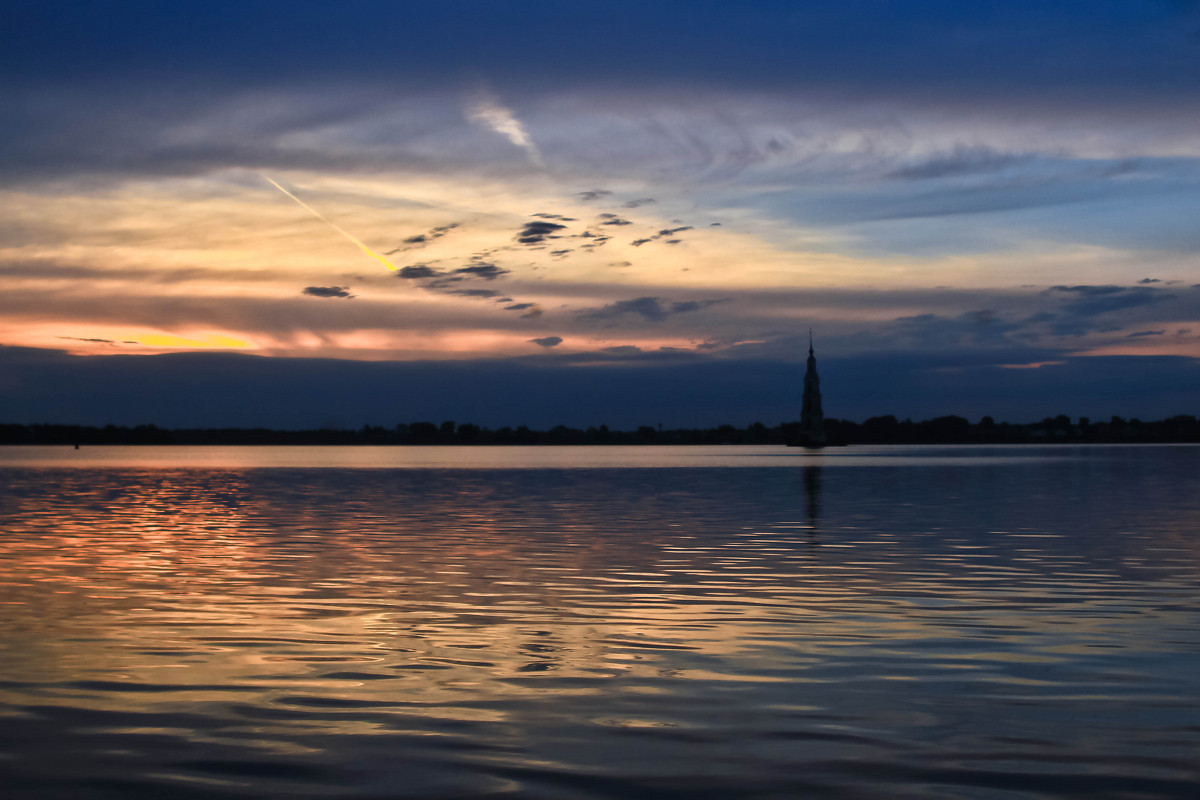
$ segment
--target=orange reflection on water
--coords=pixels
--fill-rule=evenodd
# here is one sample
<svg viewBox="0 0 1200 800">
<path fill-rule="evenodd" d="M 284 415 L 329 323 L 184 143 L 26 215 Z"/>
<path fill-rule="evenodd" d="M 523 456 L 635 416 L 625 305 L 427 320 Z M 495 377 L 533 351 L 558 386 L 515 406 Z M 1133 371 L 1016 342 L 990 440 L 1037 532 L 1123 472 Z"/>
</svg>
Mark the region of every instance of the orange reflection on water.
<svg viewBox="0 0 1200 800">
<path fill-rule="evenodd" d="M 1065 703 L 1086 694 L 1094 706 L 1114 708 L 1137 681 L 1096 653 L 1157 652 L 1195 621 L 1195 609 L 1162 598 L 1195 586 L 1195 507 L 1182 500 L 1140 538 L 1093 534 L 1118 515 L 1106 491 L 1084 492 L 1095 476 L 1069 470 L 1013 471 L 1014 495 L 1035 500 L 1040 486 L 1055 488 L 1035 518 L 1022 506 L 981 503 L 998 479 L 991 469 L 873 470 L 868 484 L 853 470 L 797 470 L 666 470 L 10 469 L 4 472 L 0 641 L 5 643 L 0 699 L 18 714 L 106 715 L 111 731 L 171 731 L 194 747 L 215 744 L 292 757 L 346 736 L 358 753 L 368 738 L 403 735 L 472 747 L 494 760 L 544 741 L 543 761 L 579 731 L 691 731 L 690 745 L 748 746 L 760 730 L 794 730 L 816 742 L 825 725 L 866 738 L 906 740 L 933 726 L 953 729 L 965 696 L 974 716 L 1012 714 L 1007 701 Z M 1162 508 L 1170 507 L 1148 482 L 1138 488 Z M 1170 671 L 1165 656 L 1144 685 Z M 1032 734 L 1041 719 L 1003 735 Z"/>
</svg>

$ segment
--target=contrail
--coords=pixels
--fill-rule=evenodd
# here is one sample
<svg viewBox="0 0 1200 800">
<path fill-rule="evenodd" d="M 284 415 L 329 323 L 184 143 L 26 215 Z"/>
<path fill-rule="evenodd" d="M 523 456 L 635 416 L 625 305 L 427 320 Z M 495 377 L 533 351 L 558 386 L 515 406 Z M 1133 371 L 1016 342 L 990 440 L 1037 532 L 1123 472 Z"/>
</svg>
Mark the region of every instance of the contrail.
<svg viewBox="0 0 1200 800">
<path fill-rule="evenodd" d="M 522 123 L 511 110 L 503 105 L 498 97 L 484 87 L 480 87 L 466 109 L 468 119 L 506 137 L 510 142 L 526 151 L 531 163 L 545 170 L 546 166 L 539 150 Z"/>
<path fill-rule="evenodd" d="M 327 224 L 361 249 L 365 254 L 376 259 L 390 270 L 394 271 L 398 269 L 383 256 L 370 249 L 360 240 L 327 218 L 318 211 L 276 182 L 264 173 L 263 177 L 282 192 L 316 217 Z"/>
</svg>

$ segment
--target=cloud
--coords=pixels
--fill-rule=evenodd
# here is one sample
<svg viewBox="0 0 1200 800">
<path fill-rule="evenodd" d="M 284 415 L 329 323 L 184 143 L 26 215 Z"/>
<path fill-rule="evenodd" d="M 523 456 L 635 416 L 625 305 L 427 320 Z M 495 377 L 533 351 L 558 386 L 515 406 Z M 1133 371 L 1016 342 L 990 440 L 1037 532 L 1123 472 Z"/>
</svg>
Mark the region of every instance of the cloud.
<svg viewBox="0 0 1200 800">
<path fill-rule="evenodd" d="M 1169 290 L 1140 286 L 1098 285 L 1057 285 L 1022 300 L 1019 296 L 993 295 L 990 302 L 1004 304 L 951 315 L 932 312 L 895 318 L 887 333 L 910 346 L 945 348 L 977 346 L 992 347 L 1003 344 L 1039 341 L 1048 336 L 1077 338 L 1093 334 L 1109 334 L 1128 329 L 1131 324 L 1142 326 L 1161 324 L 1160 304 L 1178 300 L 1167 313 L 1185 320 L 1197 313 L 1196 305 L 1200 298 L 1189 295 L 1184 299 Z M 1039 309 L 1029 314 L 1030 303 L 1036 303 Z"/>
<path fill-rule="evenodd" d="M 1153 284 L 1163 282 L 1159 279 L 1146 277 L 1136 282 L 1139 284 Z"/>
<path fill-rule="evenodd" d="M 440 277 L 446 274 L 425 264 L 418 264 L 401 268 L 397 273 L 397 278 L 408 279 L 419 279 Z"/>
<path fill-rule="evenodd" d="M 401 246 L 386 252 L 385 255 L 391 255 L 407 250 L 412 249 L 417 246 L 426 244 L 444 236 L 455 228 L 459 227 L 460 223 L 452 223 L 435 227 L 429 230 L 427 233 L 411 236 L 403 240 Z"/>
<path fill-rule="evenodd" d="M 569 217 L 556 214 L 544 213 L 536 213 L 531 215 L 531 216 L 543 219 L 557 220 L 571 222 L 578 220 L 575 218 Z"/>
<path fill-rule="evenodd" d="M 88 342 L 93 343 L 120 344 L 140 344 L 136 341 L 126 340 L 117 340 L 101 338 L 62 336 L 55 337 L 64 340 Z"/>
<path fill-rule="evenodd" d="M 1126 287 L 1114 285 L 1056 285 L 1044 293 L 1066 295 L 1074 298 L 1060 307 L 1060 312 L 1077 318 L 1089 318 L 1104 314 L 1155 304 L 1174 298 L 1175 295 L 1165 290 L 1143 286 L 1133 287 Z"/>
<path fill-rule="evenodd" d="M 498 297 L 502 292 L 478 289 L 456 289 L 452 287 L 468 278 L 477 278 L 487 281 L 492 281 L 511 272 L 490 262 L 479 262 L 449 272 L 438 270 L 423 264 L 407 266 L 398 271 L 397 277 L 404 279 L 432 279 L 422 285 L 425 290 L 440 291 L 448 294 L 469 297 Z M 505 298 L 506 303 L 512 298 Z"/>
<path fill-rule="evenodd" d="M 523 319 L 535 319 L 540 317 L 545 313 L 542 309 L 535 304 L 535 305 L 519 317 Z"/>
<path fill-rule="evenodd" d="M 643 352 L 642 348 L 632 345 L 622 345 L 618 346 L 613 346 L 602 348 L 600 352 L 616 355 L 631 355 L 638 354 Z"/>
<path fill-rule="evenodd" d="M 627 315 L 639 316 L 649 322 L 661 322 L 673 314 L 694 312 L 719 303 L 728 302 L 728 298 L 698 301 L 667 302 L 657 297 L 648 296 L 625 300 L 621 300 L 601 307 L 581 310 L 577 314 L 582 318 L 596 320 L 615 320 Z"/>
<path fill-rule="evenodd" d="M 1001 369 L 1041 369 L 1048 366 L 1060 366 L 1066 364 L 1066 361 L 1058 360 L 1048 360 L 1046 361 L 1037 361 L 1028 363 L 1012 364 L 997 364 L 996 366 Z"/>
<path fill-rule="evenodd" d="M 503 105 L 496 95 L 481 86 L 468 103 L 467 112 L 468 120 L 500 134 L 525 151 L 531 163 L 540 168 L 544 169 L 546 165 L 539 150 L 524 126 L 512 110 Z"/>
<path fill-rule="evenodd" d="M 1125 338 L 1134 338 L 1145 337 L 1160 336 L 1165 334 L 1166 330 L 1145 330 L 1128 334 Z"/>
<path fill-rule="evenodd" d="M 499 296 L 500 292 L 484 289 L 453 289 L 446 292 L 448 294 L 467 297 L 492 298 Z"/>
<path fill-rule="evenodd" d="M 955 317 L 948 317 L 930 313 L 901 317 L 894 320 L 892 328 L 894 333 L 928 347 L 938 347 L 970 345 L 995 345 L 1007 342 L 1009 335 L 1022 329 L 1021 325 L 1005 318 L 995 310 L 985 309 L 966 312 Z"/>
<path fill-rule="evenodd" d="M 597 308 L 583 310 L 578 313 L 581 317 L 598 320 L 613 320 L 628 314 L 637 315 L 648 321 L 657 322 L 666 319 L 668 312 L 658 297 L 647 296 L 628 300 L 622 300 Z"/>
<path fill-rule="evenodd" d="M 971 147 L 958 145 L 952 148 L 949 152 L 937 153 L 893 170 L 887 174 L 887 178 L 910 180 L 925 180 L 985 172 L 995 172 L 1025 161 L 1030 161 L 1032 156 L 1003 152 L 991 147 Z"/>
<path fill-rule="evenodd" d="M 447 153 L 464 151 L 462 130 L 448 130 L 446 108 L 424 116 L 420 107 L 471 68 L 516 87 L 542 110 L 560 98 L 583 112 L 554 132 L 555 152 L 589 165 L 613 160 L 632 177 L 646 164 L 701 173 L 745 165 L 792 166 L 781 157 L 807 158 L 819 146 L 842 156 L 847 144 L 886 151 L 889 122 L 903 141 L 899 165 L 917 169 L 927 152 L 956 154 L 955 140 L 980 140 L 970 123 L 985 129 L 1015 107 L 1026 112 L 1011 124 L 1019 136 L 1075 125 L 1093 132 L 1078 144 L 1124 139 L 1134 153 L 1173 143 L 1185 150 L 1195 121 L 1193 27 L 1164 12 L 1165 3 L 976 4 L 949 15 L 940 3 L 907 5 L 872 1 L 864 8 L 826 9 L 789 8 L 787 15 L 689 7 L 686 20 L 674 4 L 580 4 L 530 24 L 531 15 L 506 12 L 503 6 L 473 9 L 469 19 L 451 17 L 456 4 L 373 8 L 371 29 L 307 13 L 280 18 L 248 12 L 233 25 L 202 4 L 183 1 L 180 11 L 140 9 L 146 22 L 126 31 L 94 9 L 54 15 L 53 5 L 22 12 L 22 42 L 8 42 L 9 68 L 28 78 L 5 110 L 15 117 L 4 133 L 11 169 L 151 171 L 196 174 L 247 163 L 327 169 L 365 163 L 441 165 Z M 514 126 L 518 143 L 531 138 L 516 116 L 485 91 L 476 124 Z M 819 98 L 831 95 L 851 110 L 838 125 L 823 126 Z M 170 92 L 192 71 L 205 77 L 200 91 L 173 99 Z M 577 179 L 602 185 L 622 170 L 597 169 Z M 668 82 L 680 87 L 675 105 L 650 88 Z M 395 53 L 394 30 L 421 30 Z M 1031 42 L 1071 42 L 1067 55 Z M 68 131 L 71 116 L 90 120 L 82 132 Z M 71 51 L 70 68 L 45 54 Z M 321 89 L 321 106 L 296 95 Z M 234 96 L 255 113 L 224 106 Z M 588 85 L 605 87 L 599 97 L 585 96 Z M 81 108 L 70 94 L 95 96 Z M 648 30 L 674 32 L 670 44 Z M 884 124 L 869 119 L 879 104 Z M 1053 132 L 1073 147 L 1069 131 Z M 620 98 L 601 107 L 604 93 Z M 456 112 L 457 129 L 469 127 Z"/>
<path fill-rule="evenodd" d="M 523 244 L 541 244 L 548 238 L 559 238 L 553 235 L 555 231 L 566 229 L 566 225 L 545 221 L 529 221 L 515 236 L 517 241 Z"/>
<path fill-rule="evenodd" d="M 592 249 L 600 247 L 609 241 L 611 237 L 602 233 L 597 233 L 590 230 L 586 230 L 577 235 L 578 237 L 592 240 L 580 246 L 587 249 Z"/>
<path fill-rule="evenodd" d="M 536 304 L 529 302 L 524 302 L 522 303 L 516 303 L 511 305 L 505 306 L 504 310 L 509 311 L 520 311 L 529 309 L 534 307 Z"/>
<path fill-rule="evenodd" d="M 693 226 L 681 226 L 679 227 L 659 230 L 656 234 L 646 237 L 637 239 L 630 242 L 631 246 L 638 247 L 650 242 L 668 237 L 684 231 L 693 230 Z M 664 243 L 669 244 L 676 244 L 680 243 L 681 239 L 669 239 Z M 601 223 L 605 225 L 610 223 Z"/>
<path fill-rule="evenodd" d="M 652 198 L 641 198 L 639 199 L 630 200 L 622 204 L 623 208 L 633 209 L 649 204 L 654 204 L 658 201 Z"/>
<path fill-rule="evenodd" d="M 699 301 L 690 301 L 676 302 L 671 305 L 671 313 L 686 313 L 705 309 L 718 304 L 730 302 L 730 298 L 722 298 Z"/>
<path fill-rule="evenodd" d="M 562 337 L 556 336 L 548 336 L 550 337 L 537 338 L 526 340 L 546 349 L 552 348 L 558 346 L 564 341 Z"/>
<path fill-rule="evenodd" d="M 499 277 L 510 273 L 510 270 L 499 267 L 493 263 L 482 262 L 454 270 L 453 274 L 462 274 L 483 279 L 489 281 L 494 280 Z"/>
<path fill-rule="evenodd" d="M 614 215 L 602 215 L 608 217 L 604 221 L 600 223 L 601 225 L 618 226 L 623 226 L 633 224 L 628 220 L 617 217 Z"/>
<path fill-rule="evenodd" d="M 608 190 L 599 189 L 595 189 L 577 193 L 576 195 L 582 202 L 591 202 L 612 195 L 612 192 Z"/>
<path fill-rule="evenodd" d="M 349 287 L 332 286 L 332 287 L 309 286 L 304 289 L 302 293 L 310 296 L 326 298 L 351 298 L 354 296 L 347 291 Z"/>
<path fill-rule="evenodd" d="M 65 293 L 10 291 L 0 293 L 0 319 L 22 325 L 27 320 L 51 328 L 38 338 L 45 340 L 61 332 L 114 339 L 143 339 L 143 334 L 170 333 L 200 341 L 211 333 L 253 342 L 260 352 L 274 355 L 311 356 L 317 354 L 348 358 L 422 358 L 424 347 L 408 344 L 411 339 L 441 333 L 477 332 L 512 342 L 511 336 L 524 332 L 525 319 L 518 323 L 516 313 L 496 314 L 499 308 L 464 297 L 446 296 L 454 304 L 430 303 L 427 298 L 407 292 L 375 293 L 351 303 L 316 298 L 282 284 L 285 296 L 255 292 L 218 294 L 192 290 L 163 298 L 101 288 Z M 357 339 L 365 344 L 342 344 Z M 454 358 L 476 355 L 460 352 Z"/>
</svg>

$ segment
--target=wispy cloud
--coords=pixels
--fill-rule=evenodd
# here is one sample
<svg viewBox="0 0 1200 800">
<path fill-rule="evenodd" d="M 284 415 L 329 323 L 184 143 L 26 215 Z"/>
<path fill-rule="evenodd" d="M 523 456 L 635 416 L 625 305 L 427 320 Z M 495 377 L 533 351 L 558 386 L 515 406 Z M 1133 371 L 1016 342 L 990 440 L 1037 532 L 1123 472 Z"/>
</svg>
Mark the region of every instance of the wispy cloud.
<svg viewBox="0 0 1200 800">
<path fill-rule="evenodd" d="M 525 151 L 531 163 L 544 170 L 546 165 L 540 152 L 524 125 L 510 108 L 506 107 L 496 95 L 485 87 L 479 87 L 467 103 L 466 115 L 468 120 L 504 136 L 512 143 Z"/>
</svg>

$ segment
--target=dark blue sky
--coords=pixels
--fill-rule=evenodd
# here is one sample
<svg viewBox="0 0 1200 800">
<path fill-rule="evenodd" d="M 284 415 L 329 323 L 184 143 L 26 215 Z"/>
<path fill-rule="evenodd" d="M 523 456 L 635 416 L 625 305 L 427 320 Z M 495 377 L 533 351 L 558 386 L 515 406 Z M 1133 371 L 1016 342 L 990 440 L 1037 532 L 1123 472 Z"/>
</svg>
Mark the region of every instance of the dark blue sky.
<svg viewBox="0 0 1200 800">
<path fill-rule="evenodd" d="M 763 360 L 689 361 L 647 366 L 620 365 L 562 368 L 532 359 L 473 362 L 373 362 L 276 358 L 198 353 L 87 358 L 44 351 L 0 349 L 0 367 L 7 378 L 0 418 L 29 423 L 157 425 L 171 427 L 251 426 L 285 428 L 350 427 L 451 420 L 495 427 L 526 425 L 533 427 L 608 425 L 615 429 L 632 429 L 642 424 L 690 427 L 794 421 L 798 416 L 803 371 L 798 364 Z M 858 420 L 888 413 L 918 419 L 956 413 L 1022 422 L 1061 414 L 1106 419 L 1111 415 L 1157 419 L 1192 410 L 1200 387 L 1200 364 L 1181 357 L 1104 357 L 1073 359 L 1035 369 L 1007 369 L 959 355 L 895 356 L 870 354 L 820 362 L 827 415 Z M 1035 358 L 1040 354 L 1026 351 L 1005 354 L 1016 360 Z"/>
<path fill-rule="evenodd" d="M 877 94 L 897 90 L 920 95 L 976 96 L 981 90 L 1022 98 L 1082 91 L 1085 99 L 1150 94 L 1143 99 L 1188 98 L 1197 78 L 1198 4 L 1184 0 L 978 0 L 863 0 L 839 5 L 791 0 L 753 0 L 741 3 L 610 0 L 603 3 L 458 0 L 395 2 L 363 0 L 345 5 L 309 0 L 163 3 L 116 0 L 104 3 L 44 1 L 7 3 L 3 65 L 13 76 L 49 84 L 111 78 L 149 83 L 180 78 L 252 85 L 350 77 L 365 82 L 444 87 L 478 69 L 497 82 L 523 81 L 540 88 L 615 82 L 626 89 L 647 83 L 804 88 Z"/>
</svg>

